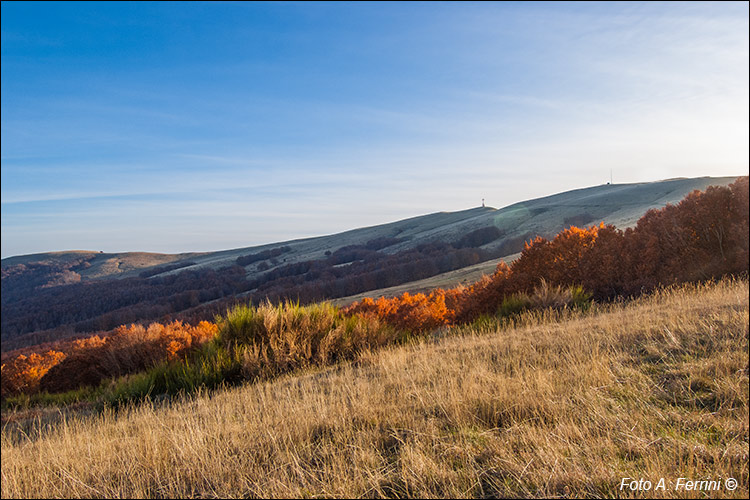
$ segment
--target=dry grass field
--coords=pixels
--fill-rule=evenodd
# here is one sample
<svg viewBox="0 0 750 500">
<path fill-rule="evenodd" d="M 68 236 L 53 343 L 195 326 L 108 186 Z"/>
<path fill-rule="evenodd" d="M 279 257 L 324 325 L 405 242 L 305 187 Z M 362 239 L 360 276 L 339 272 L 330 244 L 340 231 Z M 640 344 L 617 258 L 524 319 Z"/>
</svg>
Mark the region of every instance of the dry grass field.
<svg viewBox="0 0 750 500">
<path fill-rule="evenodd" d="M 279 379 L 176 400 L 137 405 L 123 410 L 89 414 L 47 409 L 31 421 L 5 415 L 2 436 L 2 497 L 622 497 L 747 498 L 748 492 L 748 284 L 745 279 L 665 290 L 627 303 L 594 306 L 586 312 L 554 311 L 527 313 L 511 324 L 466 327 L 440 332 L 427 341 L 363 354 L 356 362 L 285 376 Z M 674 490 L 680 480 L 715 480 L 716 491 Z M 620 489 L 624 477 L 651 481 L 650 491 Z M 736 490 L 726 488 L 728 477 L 737 480 Z M 665 489 L 655 489 L 663 477 Z"/>
</svg>

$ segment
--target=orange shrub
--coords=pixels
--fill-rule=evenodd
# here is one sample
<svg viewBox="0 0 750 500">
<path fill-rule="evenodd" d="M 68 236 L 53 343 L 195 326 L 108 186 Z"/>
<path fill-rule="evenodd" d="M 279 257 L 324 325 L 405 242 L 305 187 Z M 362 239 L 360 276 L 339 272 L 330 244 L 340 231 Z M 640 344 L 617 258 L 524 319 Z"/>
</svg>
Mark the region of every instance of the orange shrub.
<svg viewBox="0 0 750 500">
<path fill-rule="evenodd" d="M 101 337 L 98 335 L 94 335 L 89 337 L 84 338 L 73 341 L 73 350 L 78 350 L 91 349 L 102 346 L 106 343 L 106 339 Z"/>
<path fill-rule="evenodd" d="M 2 382 L 0 389 L 2 397 L 22 392 L 27 393 L 35 392 L 38 388 L 40 379 L 54 366 L 61 362 L 66 357 L 65 353 L 58 351 L 50 350 L 43 353 L 33 353 L 28 356 L 21 354 L 7 363 L 3 363 L 0 368 Z"/>
<path fill-rule="evenodd" d="M 103 379 L 144 370 L 163 360 L 175 360 L 183 358 L 192 350 L 216 336 L 219 327 L 205 320 L 194 326 L 175 321 L 165 325 L 153 323 L 146 327 L 140 325 L 120 326 L 109 335 L 104 337 L 97 335 L 67 343 L 65 347 L 66 352 L 51 350 L 44 353 L 21 354 L 2 365 L 2 397 L 19 393 L 31 393 L 41 390 L 59 392 L 73 389 L 86 385 L 96 385 Z"/>
<path fill-rule="evenodd" d="M 502 301 L 504 297 L 510 293 L 511 279 L 513 275 L 511 269 L 506 263 L 501 261 L 497 266 L 495 272 L 490 276 L 484 276 L 478 281 L 467 287 L 460 287 L 453 292 L 454 298 L 451 302 L 455 308 L 455 316 L 459 323 L 469 322 L 482 314 L 494 312 Z"/>
<path fill-rule="evenodd" d="M 495 312 L 505 297 L 517 292 L 530 293 L 542 283 L 559 287 L 582 286 L 597 299 L 608 299 L 620 295 L 635 295 L 661 285 L 719 277 L 727 273 L 748 273 L 748 177 L 743 177 L 726 187 L 708 187 L 705 192 L 693 191 L 678 204 L 650 210 L 639 220 L 636 227 L 622 231 L 608 224 L 585 228 L 571 227 L 560 232 L 551 240 L 540 237 L 526 243 L 522 254 L 510 267 L 501 262 L 493 276 L 485 276 L 470 286 L 413 295 L 406 293 L 399 297 L 375 300 L 367 298 L 348 307 L 344 312 L 372 314 L 397 327 L 415 331 L 424 331 L 445 324 L 469 322 L 482 314 Z"/>
<path fill-rule="evenodd" d="M 453 312 L 447 308 L 446 303 L 445 291 L 437 288 L 427 295 L 420 293 L 412 295 L 407 292 L 398 297 L 388 298 L 382 297 L 376 300 L 367 298 L 344 309 L 344 314 L 353 314 L 357 313 L 366 316 L 377 317 L 398 328 L 414 332 L 420 332 L 432 329 L 451 323 L 453 319 Z"/>
<path fill-rule="evenodd" d="M 569 285 L 582 283 L 584 276 L 582 272 L 582 265 L 589 253 L 595 245 L 600 228 L 605 228 L 603 224 L 583 229 L 573 226 L 562 231 L 551 241 L 538 237 L 530 243 L 526 243 L 524 250 L 519 258 L 512 266 L 513 276 L 513 284 L 515 291 L 529 291 L 539 284 L 542 279 L 553 285 Z"/>
<path fill-rule="evenodd" d="M 426 332 L 444 325 L 469 322 L 480 315 L 495 312 L 507 296 L 519 292 L 530 293 L 542 283 L 555 287 L 582 286 L 598 299 L 637 294 L 660 285 L 718 277 L 730 273 L 748 273 L 748 177 L 742 177 L 728 187 L 710 187 L 704 192 L 694 191 L 678 204 L 647 212 L 638 222 L 637 226 L 623 231 L 602 224 L 583 229 L 574 226 L 564 230 L 551 240 L 539 237 L 526 244 L 521 256 L 510 267 L 501 262 L 493 275 L 484 277 L 470 286 L 461 286 L 448 290 L 437 289 L 429 293 L 405 294 L 398 297 L 376 299 L 366 298 L 345 308 L 342 312 L 379 318 L 397 328 L 417 333 Z M 181 359 L 198 346 L 217 335 L 218 325 L 204 321 L 193 327 L 176 321 L 165 325 L 154 323 L 146 328 L 140 325 L 120 326 L 111 335 L 104 337 L 95 336 L 72 342 L 70 352 L 50 350 L 42 354 L 21 355 L 2 365 L 2 395 L 40 390 L 56 392 L 97 384 L 103 379 L 145 370 L 161 361 Z"/>
<path fill-rule="evenodd" d="M 50 369 L 47 375 L 40 380 L 39 389 L 51 392 L 60 392 L 84 386 L 95 386 L 105 379 L 143 371 L 165 360 L 174 360 L 182 358 L 192 350 L 216 336 L 219 327 L 215 324 L 205 321 L 193 326 L 176 321 L 163 325 L 155 322 L 146 327 L 139 325 L 120 326 L 102 342 L 90 339 L 85 347 L 75 350 L 64 360 Z"/>
</svg>

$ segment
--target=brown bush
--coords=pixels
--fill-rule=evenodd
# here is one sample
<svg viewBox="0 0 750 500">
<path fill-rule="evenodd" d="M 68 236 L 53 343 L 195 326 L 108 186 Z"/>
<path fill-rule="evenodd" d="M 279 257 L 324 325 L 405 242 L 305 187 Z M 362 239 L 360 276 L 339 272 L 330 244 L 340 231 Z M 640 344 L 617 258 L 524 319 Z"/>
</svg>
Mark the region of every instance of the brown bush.
<svg viewBox="0 0 750 500">
<path fill-rule="evenodd" d="M 635 228 L 622 231 L 608 224 L 583 228 L 571 227 L 562 231 L 552 240 L 539 237 L 526 243 L 522 255 L 509 267 L 502 262 L 493 275 L 484 277 L 472 285 L 448 290 L 437 290 L 426 296 L 405 294 L 399 297 L 375 300 L 367 298 L 346 308 L 347 312 L 375 315 L 398 327 L 416 331 L 423 331 L 445 324 L 469 322 L 482 314 L 495 312 L 506 296 L 516 293 L 531 293 L 535 290 L 560 290 L 564 287 L 581 286 L 597 299 L 609 299 L 623 295 L 636 295 L 663 285 L 697 281 L 748 272 L 748 177 L 742 177 L 727 187 L 709 187 L 705 192 L 693 191 L 678 204 L 648 211 L 639 221 Z"/>
<path fill-rule="evenodd" d="M 75 348 L 66 357 L 50 368 L 37 385 L 40 390 L 51 392 L 60 392 L 84 386 L 96 386 L 104 379 L 142 371 L 149 368 L 162 361 L 180 359 L 198 346 L 214 337 L 218 331 L 217 325 L 207 322 L 201 322 L 195 327 L 176 321 L 165 325 L 153 323 L 146 328 L 140 325 L 120 326 L 107 338 L 93 337 L 76 342 Z"/>
</svg>

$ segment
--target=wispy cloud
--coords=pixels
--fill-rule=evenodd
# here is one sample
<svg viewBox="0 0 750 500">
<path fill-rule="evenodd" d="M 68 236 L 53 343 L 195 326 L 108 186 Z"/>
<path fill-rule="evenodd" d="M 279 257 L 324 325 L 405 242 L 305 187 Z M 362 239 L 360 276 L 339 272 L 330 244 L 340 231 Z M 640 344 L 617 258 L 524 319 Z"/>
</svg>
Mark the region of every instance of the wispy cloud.
<svg viewBox="0 0 750 500">
<path fill-rule="evenodd" d="M 119 11 L 116 5 L 77 6 L 55 14 L 66 23 L 16 4 L 3 4 L 2 183 L 2 251 L 4 255 L 75 247 L 166 250 L 214 249 L 325 233 L 441 210 L 455 210 L 477 205 L 482 197 L 495 206 L 607 181 L 612 168 L 617 182 L 636 182 L 676 176 L 739 175 L 748 171 L 748 8 L 746 3 L 709 4 L 585 3 L 395 4 L 377 8 L 364 4 L 306 6 L 185 4 L 178 14 L 169 7 L 147 6 L 148 16 Z M 201 9 L 210 9 L 214 17 L 206 21 Z M 188 20 L 194 29 L 180 28 Z"/>
</svg>

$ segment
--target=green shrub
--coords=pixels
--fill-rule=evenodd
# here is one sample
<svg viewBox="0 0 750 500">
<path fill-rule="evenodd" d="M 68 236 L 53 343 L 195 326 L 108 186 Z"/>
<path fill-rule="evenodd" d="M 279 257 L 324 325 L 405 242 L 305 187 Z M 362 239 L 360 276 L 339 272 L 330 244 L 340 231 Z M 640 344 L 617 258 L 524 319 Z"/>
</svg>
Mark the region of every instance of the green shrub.
<svg viewBox="0 0 750 500">
<path fill-rule="evenodd" d="M 356 315 L 344 316 L 338 308 L 327 302 L 303 306 L 298 303 L 286 302 L 275 306 L 267 303 L 256 306 L 239 306 L 227 312 L 225 317 L 216 319 L 220 329 L 217 342 L 240 361 L 242 377 L 248 379 L 268 377 L 294 369 L 314 365 L 323 365 L 342 360 L 353 358 L 361 351 L 405 340 L 403 334 L 377 319 Z"/>
<path fill-rule="evenodd" d="M 531 299 L 527 294 L 518 294 L 514 294 L 504 298 L 496 313 L 499 318 L 509 317 L 520 313 L 534 306 Z"/>
<path fill-rule="evenodd" d="M 591 307 L 592 303 L 592 294 L 585 291 L 582 286 L 578 285 L 570 288 L 571 294 L 571 298 L 569 304 L 568 304 L 570 308 L 585 311 Z"/>
</svg>

